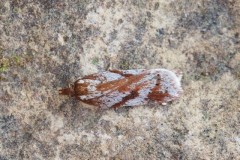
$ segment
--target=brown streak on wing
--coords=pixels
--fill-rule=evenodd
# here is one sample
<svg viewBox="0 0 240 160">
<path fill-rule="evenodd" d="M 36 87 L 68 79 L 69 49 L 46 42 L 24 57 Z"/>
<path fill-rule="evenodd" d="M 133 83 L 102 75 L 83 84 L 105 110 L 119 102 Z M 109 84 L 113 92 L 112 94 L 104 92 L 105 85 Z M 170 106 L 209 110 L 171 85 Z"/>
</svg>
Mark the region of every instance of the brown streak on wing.
<svg viewBox="0 0 240 160">
<path fill-rule="evenodd" d="M 110 72 L 120 74 L 121 76 L 128 77 L 133 76 L 133 74 L 125 74 L 120 70 L 112 69 L 114 70 L 109 70 Z"/>
<path fill-rule="evenodd" d="M 134 83 L 138 82 L 147 74 L 139 74 L 141 75 L 136 75 L 128 77 L 118 80 L 113 81 L 100 84 L 97 86 L 97 90 L 100 91 L 107 91 L 111 90 L 112 91 L 117 90 L 121 92 L 128 91 L 130 90 L 129 86 Z"/>
<path fill-rule="evenodd" d="M 163 102 L 165 97 L 170 97 L 170 96 L 167 92 L 165 93 L 161 93 L 159 92 L 160 88 L 159 86 L 155 86 L 152 90 L 148 95 L 148 97 L 151 101 L 152 100 L 160 102 Z"/>
<path fill-rule="evenodd" d="M 139 96 L 138 92 L 136 91 L 132 91 L 131 94 L 130 94 L 122 99 L 123 100 L 118 103 L 114 104 L 111 108 L 117 109 L 118 108 L 125 104 L 128 100 L 136 98 L 138 96 Z"/>
</svg>

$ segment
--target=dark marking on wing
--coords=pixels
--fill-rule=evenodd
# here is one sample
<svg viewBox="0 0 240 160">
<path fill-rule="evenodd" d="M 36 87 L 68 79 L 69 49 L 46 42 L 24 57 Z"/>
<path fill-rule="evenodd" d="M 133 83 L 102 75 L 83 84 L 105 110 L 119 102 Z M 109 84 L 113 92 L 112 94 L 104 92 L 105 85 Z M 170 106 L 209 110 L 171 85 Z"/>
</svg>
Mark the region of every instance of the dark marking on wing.
<svg viewBox="0 0 240 160">
<path fill-rule="evenodd" d="M 133 99 L 139 96 L 139 93 L 136 91 L 131 91 L 131 93 L 127 96 L 122 99 L 123 100 L 113 105 L 111 108 L 117 109 L 118 108 L 125 104 L 128 100 Z"/>
<path fill-rule="evenodd" d="M 148 97 L 151 101 L 152 100 L 160 102 L 163 102 L 165 97 L 170 97 L 170 95 L 166 92 L 167 93 L 162 93 L 158 90 L 160 90 L 160 86 L 155 86 L 148 95 Z"/>
<path fill-rule="evenodd" d="M 122 76 L 127 77 L 134 76 L 134 74 L 126 74 L 124 73 L 120 70 L 112 69 L 114 70 L 109 70 L 110 72 L 118 74 Z"/>
</svg>

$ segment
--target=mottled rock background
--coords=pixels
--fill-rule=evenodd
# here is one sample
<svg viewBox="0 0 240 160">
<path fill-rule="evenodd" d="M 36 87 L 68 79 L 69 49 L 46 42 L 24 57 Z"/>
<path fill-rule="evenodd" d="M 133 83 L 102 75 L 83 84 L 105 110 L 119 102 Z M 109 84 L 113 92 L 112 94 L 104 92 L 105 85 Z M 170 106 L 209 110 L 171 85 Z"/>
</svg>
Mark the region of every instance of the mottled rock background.
<svg viewBox="0 0 240 160">
<path fill-rule="evenodd" d="M 68 0 L 0 0 L 0 80 L 1 84 L 0 99 L 0 160 L 19 159 L 139 159 L 240 159 L 240 59 L 240 0 L 200 0 L 196 1 L 184 0 L 110 0 L 106 1 Z M 110 68 L 116 69 L 159 68 L 165 68 L 173 70 L 179 70 L 183 72 L 182 84 L 184 89 L 184 94 L 179 100 L 165 106 L 152 106 L 124 107 L 116 111 L 112 110 L 99 111 L 67 97 L 59 96 L 57 90 L 62 87 L 82 76 Z"/>
</svg>

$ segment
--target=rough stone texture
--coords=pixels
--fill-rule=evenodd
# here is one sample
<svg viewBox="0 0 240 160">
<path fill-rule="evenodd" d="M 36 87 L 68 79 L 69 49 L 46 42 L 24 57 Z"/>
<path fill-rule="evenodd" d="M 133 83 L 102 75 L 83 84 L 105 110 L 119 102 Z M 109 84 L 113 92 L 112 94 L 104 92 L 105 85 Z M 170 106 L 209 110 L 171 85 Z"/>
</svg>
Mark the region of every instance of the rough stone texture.
<svg viewBox="0 0 240 160">
<path fill-rule="evenodd" d="M 1 83 L 0 100 L 0 159 L 123 159 L 240 159 L 240 70 L 240 0 L 200 0 L 196 1 L 184 0 L 153 0 L 149 1 L 139 0 L 130 1 L 124 0 L 93 1 L 81 0 L 1 0 L 0 5 L 0 79 Z M 112 110 L 101 111 L 90 108 L 78 101 L 64 97 L 58 96 L 58 89 L 84 75 L 108 69 L 109 68 L 123 69 L 146 68 L 163 68 L 179 70 L 183 72 L 183 82 L 184 94 L 179 100 L 165 106 L 152 106 L 124 107 L 116 111 Z"/>
</svg>

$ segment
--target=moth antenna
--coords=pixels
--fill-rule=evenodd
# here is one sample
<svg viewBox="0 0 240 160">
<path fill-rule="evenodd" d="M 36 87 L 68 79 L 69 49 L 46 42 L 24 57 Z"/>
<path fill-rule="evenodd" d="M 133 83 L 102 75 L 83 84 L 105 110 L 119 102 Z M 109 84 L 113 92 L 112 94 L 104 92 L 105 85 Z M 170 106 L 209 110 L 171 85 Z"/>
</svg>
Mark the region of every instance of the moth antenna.
<svg viewBox="0 0 240 160">
<path fill-rule="evenodd" d="M 68 84 L 70 85 L 66 88 L 63 88 L 59 90 L 59 94 L 62 95 L 66 95 L 70 97 L 74 96 L 75 92 L 74 94 L 73 85 L 72 84 Z"/>
</svg>

